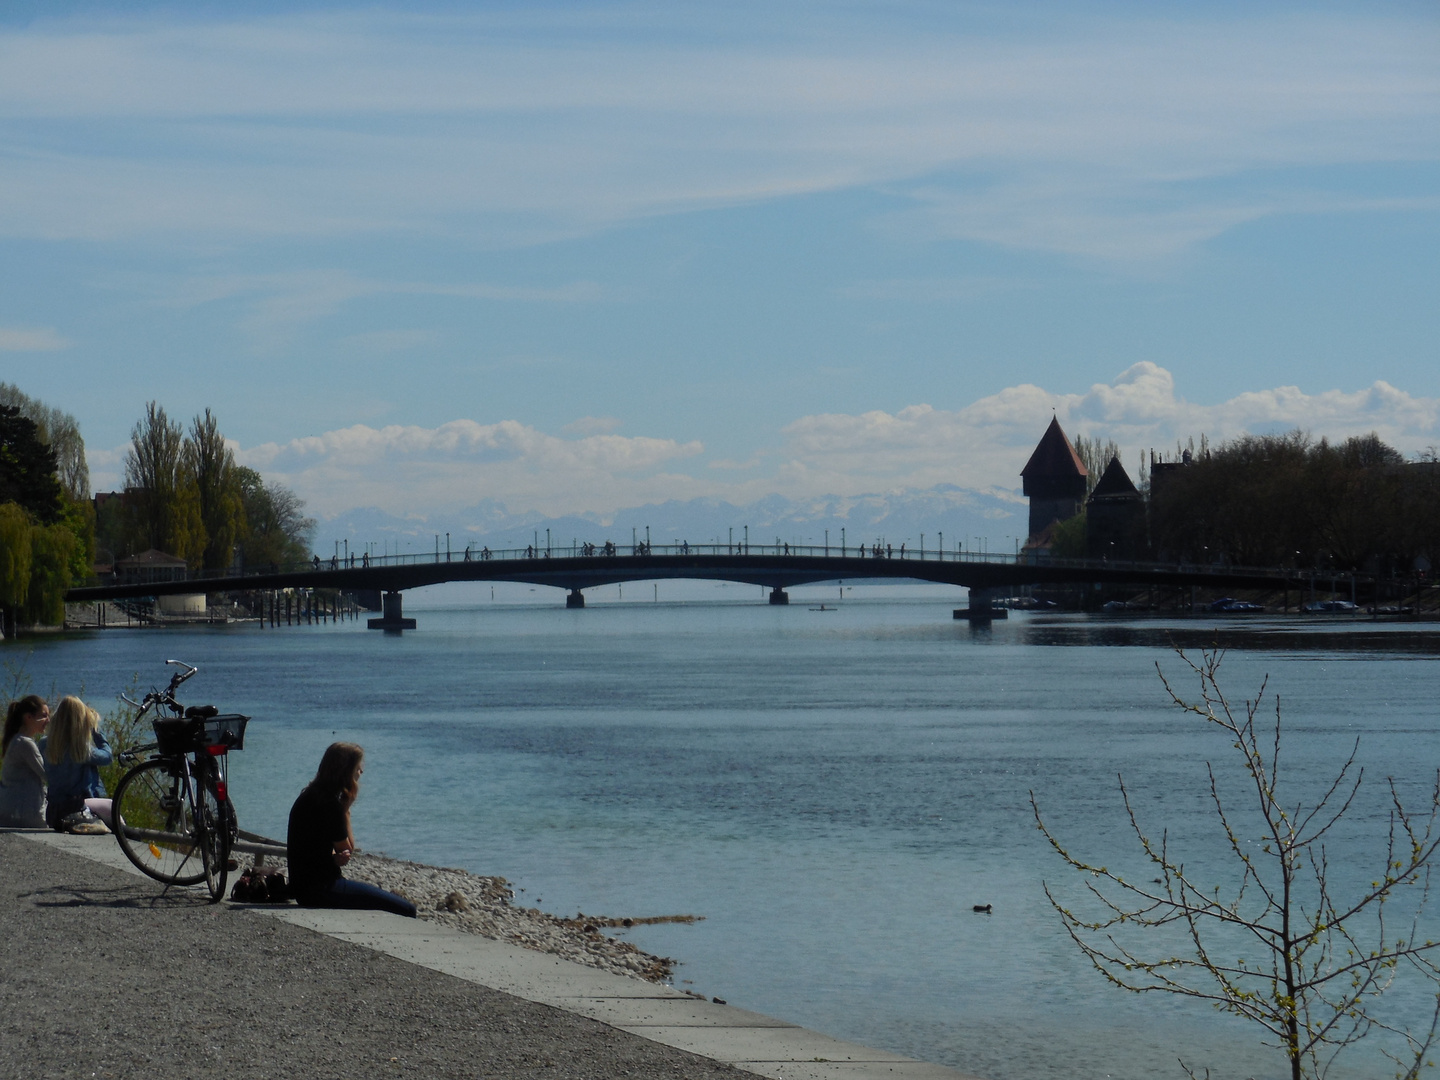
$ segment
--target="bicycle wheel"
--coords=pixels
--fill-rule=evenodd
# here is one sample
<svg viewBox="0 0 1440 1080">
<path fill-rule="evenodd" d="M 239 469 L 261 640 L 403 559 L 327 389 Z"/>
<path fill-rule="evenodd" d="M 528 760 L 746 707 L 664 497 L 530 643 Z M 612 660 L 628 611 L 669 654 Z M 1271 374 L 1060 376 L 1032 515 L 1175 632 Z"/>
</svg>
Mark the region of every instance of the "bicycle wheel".
<svg viewBox="0 0 1440 1080">
<path fill-rule="evenodd" d="M 220 799 L 214 776 L 207 775 L 197 781 L 198 797 L 196 811 L 197 825 L 196 832 L 201 854 L 205 880 L 213 904 L 223 899 L 228 870 L 229 848 L 228 801 Z"/>
<path fill-rule="evenodd" d="M 127 773 L 117 785 L 112 804 L 112 829 L 124 854 L 139 869 L 156 880 L 169 884 L 188 885 L 198 884 L 206 878 L 201 852 L 197 848 L 193 801 L 186 794 L 182 763 L 169 759 L 153 759 L 139 765 Z"/>
</svg>

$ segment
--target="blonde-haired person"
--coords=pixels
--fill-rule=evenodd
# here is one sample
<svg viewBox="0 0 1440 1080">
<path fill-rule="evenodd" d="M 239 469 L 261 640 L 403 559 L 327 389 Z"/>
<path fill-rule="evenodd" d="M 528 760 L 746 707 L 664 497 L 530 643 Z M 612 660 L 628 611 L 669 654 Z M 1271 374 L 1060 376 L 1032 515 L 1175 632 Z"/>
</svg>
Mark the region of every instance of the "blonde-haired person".
<svg viewBox="0 0 1440 1080">
<path fill-rule="evenodd" d="M 53 712 L 46 738 L 39 743 L 44 757 L 49 790 L 45 821 L 55 831 L 108 832 L 93 819 L 97 816 L 108 825 L 111 815 L 111 804 L 100 778 L 98 769 L 113 762 L 113 753 L 99 729 L 99 714 L 77 697 L 67 695 Z"/>
<path fill-rule="evenodd" d="M 418 913 L 414 904 L 404 898 L 373 885 L 344 878 L 341 872 L 356 848 L 350 818 L 350 807 L 358 796 L 363 764 L 363 749 L 354 743 L 339 742 L 331 744 L 324 753 L 315 777 L 296 799 L 290 814 L 287 837 L 288 862 L 291 893 L 302 906 L 311 907 L 381 910 L 412 918 Z"/>
<path fill-rule="evenodd" d="M 0 743 L 0 753 L 4 758 L 0 771 L 0 827 L 45 828 L 46 776 L 42 756 L 36 741 L 44 732 L 50 720 L 48 704 L 37 695 L 31 694 L 9 704 Z"/>
</svg>

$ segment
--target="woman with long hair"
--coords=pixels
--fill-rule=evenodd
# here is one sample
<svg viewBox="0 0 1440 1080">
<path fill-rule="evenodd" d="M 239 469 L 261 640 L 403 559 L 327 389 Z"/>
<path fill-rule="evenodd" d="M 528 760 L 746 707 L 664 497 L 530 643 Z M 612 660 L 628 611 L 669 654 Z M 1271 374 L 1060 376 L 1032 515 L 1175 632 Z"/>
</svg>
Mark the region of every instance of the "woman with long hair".
<svg viewBox="0 0 1440 1080">
<path fill-rule="evenodd" d="M 47 735 L 40 745 L 44 758 L 49 790 L 46 823 L 56 831 L 103 833 L 111 815 L 111 804 L 99 775 L 99 768 L 113 762 L 113 753 L 100 729 L 98 712 L 75 696 L 65 696 L 54 712 Z"/>
<path fill-rule="evenodd" d="M 42 755 L 36 741 L 44 732 L 50 720 L 48 704 L 37 695 L 31 694 L 9 704 L 0 741 L 0 753 L 4 759 L 0 772 L 0 827 L 45 828 L 46 776 Z"/>
<path fill-rule="evenodd" d="M 404 898 L 369 884 L 344 878 L 341 871 L 356 850 L 349 811 L 358 795 L 363 766 L 363 749 L 354 743 L 340 742 L 331 744 L 323 755 L 315 777 L 294 802 L 289 818 L 287 841 L 291 893 L 302 906 L 313 907 L 381 910 L 415 918 L 416 906 Z"/>
</svg>

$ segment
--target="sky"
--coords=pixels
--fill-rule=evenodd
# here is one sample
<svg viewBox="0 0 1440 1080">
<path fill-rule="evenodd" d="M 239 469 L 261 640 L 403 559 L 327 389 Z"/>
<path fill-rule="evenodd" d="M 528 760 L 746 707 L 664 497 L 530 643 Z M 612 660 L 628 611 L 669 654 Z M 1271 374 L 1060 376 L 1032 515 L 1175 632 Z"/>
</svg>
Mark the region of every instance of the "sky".
<svg viewBox="0 0 1440 1080">
<path fill-rule="evenodd" d="M 1009 489 L 1053 413 L 1070 433 L 1117 440 L 1132 470 L 1142 452 L 1192 438 L 1302 429 L 1331 439 L 1374 431 L 1409 455 L 1440 443 L 1440 10 L 1432 3 L 935 3 L 117 4 L 0 2 L 0 377 L 80 420 L 97 490 L 119 486 L 130 430 L 152 398 L 182 422 L 211 407 L 241 461 L 293 487 L 322 518 L 359 506 L 417 515 L 494 499 L 516 513 L 601 514 L 665 499 L 803 497 L 931 488 Z"/>
</svg>

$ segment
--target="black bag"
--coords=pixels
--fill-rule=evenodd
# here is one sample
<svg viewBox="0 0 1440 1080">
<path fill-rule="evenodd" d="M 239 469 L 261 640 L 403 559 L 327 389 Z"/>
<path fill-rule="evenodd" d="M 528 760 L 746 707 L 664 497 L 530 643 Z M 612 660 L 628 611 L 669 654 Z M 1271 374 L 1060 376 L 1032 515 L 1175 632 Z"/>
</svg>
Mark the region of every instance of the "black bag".
<svg viewBox="0 0 1440 1080">
<path fill-rule="evenodd" d="M 290 898 L 289 889 L 284 875 L 280 870 L 261 867 L 246 868 L 235 882 L 230 897 L 232 901 L 251 903 L 286 903 Z"/>
<path fill-rule="evenodd" d="M 58 833 L 67 831 L 63 823 L 64 819 L 85 809 L 85 798 L 82 794 L 68 797 L 48 800 L 46 805 L 45 818 L 47 826 Z"/>
</svg>

